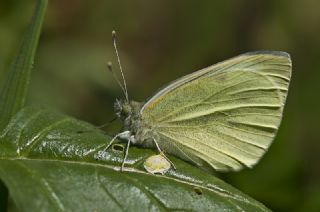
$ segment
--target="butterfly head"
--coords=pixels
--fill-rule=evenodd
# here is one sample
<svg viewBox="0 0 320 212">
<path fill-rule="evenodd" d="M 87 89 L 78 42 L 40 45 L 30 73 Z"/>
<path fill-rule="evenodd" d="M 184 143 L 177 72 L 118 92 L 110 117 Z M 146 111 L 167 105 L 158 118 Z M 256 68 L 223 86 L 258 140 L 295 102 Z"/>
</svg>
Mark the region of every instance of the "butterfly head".
<svg viewBox="0 0 320 212">
<path fill-rule="evenodd" d="M 116 114 L 119 119 L 123 120 L 125 119 L 132 114 L 132 107 L 128 101 L 124 100 L 119 100 L 117 99 L 114 105 L 114 109 Z"/>
<path fill-rule="evenodd" d="M 133 118 L 141 116 L 140 115 L 140 111 L 142 104 L 139 102 L 133 101 L 129 101 L 129 102 L 125 100 L 124 99 L 120 100 L 117 99 L 114 105 L 114 110 L 117 116 L 120 120 L 124 120 Z"/>
</svg>

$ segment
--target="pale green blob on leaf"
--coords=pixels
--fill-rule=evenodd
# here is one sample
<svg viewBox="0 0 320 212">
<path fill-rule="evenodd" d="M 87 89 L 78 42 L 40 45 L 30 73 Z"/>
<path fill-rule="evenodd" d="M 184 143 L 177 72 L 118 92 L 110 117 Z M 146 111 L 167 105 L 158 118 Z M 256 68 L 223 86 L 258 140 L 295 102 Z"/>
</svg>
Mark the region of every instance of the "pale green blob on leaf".
<svg viewBox="0 0 320 212">
<path fill-rule="evenodd" d="M 144 167 L 149 173 L 156 174 L 164 174 L 169 170 L 171 166 L 169 161 L 167 161 L 167 159 L 161 154 L 156 155 L 150 156 L 149 159 L 148 157 L 144 163 Z"/>
</svg>

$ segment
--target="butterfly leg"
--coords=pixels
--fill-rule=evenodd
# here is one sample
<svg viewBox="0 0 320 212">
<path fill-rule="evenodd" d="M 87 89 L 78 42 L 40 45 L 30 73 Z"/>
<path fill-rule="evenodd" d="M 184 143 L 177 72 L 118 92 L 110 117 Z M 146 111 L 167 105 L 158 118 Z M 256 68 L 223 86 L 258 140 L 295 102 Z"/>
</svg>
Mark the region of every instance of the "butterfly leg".
<svg viewBox="0 0 320 212">
<path fill-rule="evenodd" d="M 160 154 L 161 155 L 170 163 L 174 170 L 176 170 L 176 168 L 172 161 L 168 158 L 160 148 L 158 144 L 158 143 L 154 137 L 153 140 Z"/>
<path fill-rule="evenodd" d="M 104 149 L 103 152 L 105 152 L 114 142 L 118 137 L 121 137 L 126 135 L 131 132 L 127 131 L 124 131 L 124 132 L 119 133 L 113 137 L 111 141 L 109 143 Z"/>
<path fill-rule="evenodd" d="M 133 136 L 129 136 L 131 137 L 128 139 L 127 147 L 126 145 L 126 150 L 123 160 L 120 170 L 121 171 L 123 171 L 124 166 L 126 159 L 127 158 L 130 145 L 131 141 L 133 138 Z"/>
</svg>

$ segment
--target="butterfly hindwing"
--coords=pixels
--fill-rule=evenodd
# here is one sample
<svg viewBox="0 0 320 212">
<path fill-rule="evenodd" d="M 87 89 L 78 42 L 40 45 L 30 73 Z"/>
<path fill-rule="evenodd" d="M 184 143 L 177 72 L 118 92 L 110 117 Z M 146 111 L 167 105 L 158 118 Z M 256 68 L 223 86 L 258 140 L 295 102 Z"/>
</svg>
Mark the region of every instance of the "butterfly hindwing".
<svg viewBox="0 0 320 212">
<path fill-rule="evenodd" d="M 280 52 L 254 52 L 241 55 L 209 67 L 181 78 L 170 84 L 145 103 L 140 112 L 143 121 L 152 127 L 153 131 L 157 136 L 160 147 L 165 151 L 201 166 L 208 166 L 220 171 L 239 170 L 245 167 L 251 167 L 256 164 L 269 147 L 275 136 L 280 124 L 291 75 L 291 61 L 288 54 Z"/>
</svg>

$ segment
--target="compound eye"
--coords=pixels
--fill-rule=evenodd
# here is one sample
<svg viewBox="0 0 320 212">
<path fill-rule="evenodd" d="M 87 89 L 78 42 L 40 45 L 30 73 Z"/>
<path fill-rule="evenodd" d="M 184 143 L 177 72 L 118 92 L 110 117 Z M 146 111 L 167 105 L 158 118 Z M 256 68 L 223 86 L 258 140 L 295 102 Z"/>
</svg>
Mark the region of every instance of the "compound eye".
<svg viewBox="0 0 320 212">
<path fill-rule="evenodd" d="M 131 113 L 131 109 L 130 106 L 126 105 L 125 104 L 122 108 L 122 113 L 125 115 L 127 115 Z"/>
</svg>

